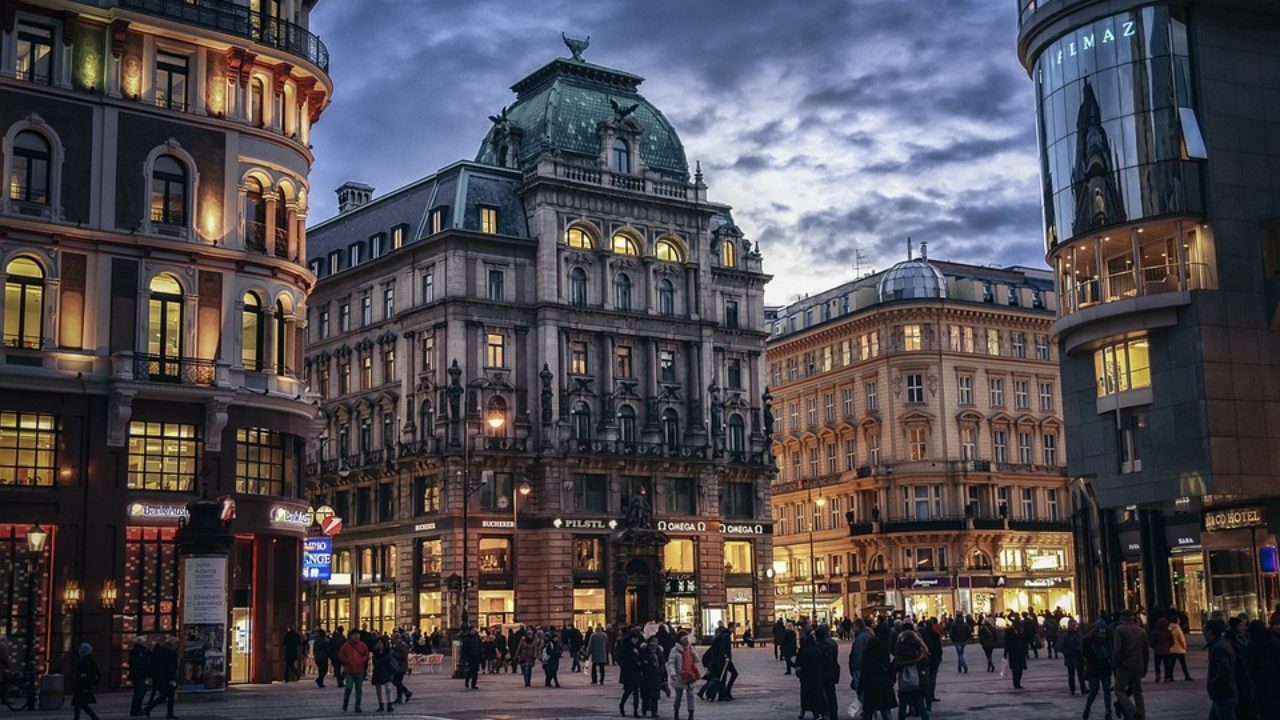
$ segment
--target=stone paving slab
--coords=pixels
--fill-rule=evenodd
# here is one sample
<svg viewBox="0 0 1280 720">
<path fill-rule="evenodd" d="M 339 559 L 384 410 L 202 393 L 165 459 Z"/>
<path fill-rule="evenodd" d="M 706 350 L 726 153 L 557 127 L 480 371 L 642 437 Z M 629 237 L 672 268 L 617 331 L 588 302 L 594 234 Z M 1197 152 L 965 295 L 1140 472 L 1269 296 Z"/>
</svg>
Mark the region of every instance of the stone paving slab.
<svg viewBox="0 0 1280 720">
<path fill-rule="evenodd" d="M 364 715 L 341 714 L 341 691 L 331 686 L 321 690 L 311 681 L 229 689 L 216 702 L 181 696 L 175 713 L 183 720 L 332 720 L 337 718 L 378 717 L 406 720 L 594 720 L 617 717 L 617 702 L 621 695 L 616 668 L 611 668 L 606 686 L 591 686 L 589 674 L 569 674 L 567 658 L 562 665 L 562 690 L 542 687 L 540 670 L 534 670 L 534 687 L 525 689 L 518 674 L 480 675 L 480 691 L 467 691 L 446 673 L 439 675 L 413 674 L 405 682 L 415 694 L 410 704 L 397 706 L 394 713 L 373 714 L 378 703 L 366 682 Z M 1022 691 L 1013 691 L 1010 679 L 983 672 L 984 661 L 979 647 L 970 645 L 968 655 L 974 672 L 957 674 L 953 649 L 948 646 L 939 681 L 939 701 L 930 716 L 936 720 L 1071 720 L 1081 718 L 1084 700 L 1067 692 L 1065 671 L 1060 660 L 1031 660 Z M 782 665 L 774 661 L 772 649 L 735 650 L 735 662 L 741 673 L 732 703 L 698 703 L 697 720 L 790 720 L 798 715 L 798 680 L 784 675 Z M 1209 712 L 1203 684 L 1205 662 L 1202 652 L 1193 651 L 1188 660 L 1194 681 L 1154 684 L 1149 677 L 1144 685 L 1149 720 L 1203 720 Z M 99 693 L 98 715 L 105 719 L 127 718 L 129 693 Z M 12 715 L 17 720 L 66 719 L 70 714 L 69 705 L 59 712 L 32 712 Z M 659 701 L 661 718 L 672 718 L 671 698 Z M 842 711 L 853 695 L 846 684 L 839 688 Z M 1103 719 L 1102 708 L 1096 703 L 1092 718 Z M 163 718 L 163 708 L 157 708 L 155 718 Z M 842 663 L 849 645 L 842 644 Z"/>
</svg>

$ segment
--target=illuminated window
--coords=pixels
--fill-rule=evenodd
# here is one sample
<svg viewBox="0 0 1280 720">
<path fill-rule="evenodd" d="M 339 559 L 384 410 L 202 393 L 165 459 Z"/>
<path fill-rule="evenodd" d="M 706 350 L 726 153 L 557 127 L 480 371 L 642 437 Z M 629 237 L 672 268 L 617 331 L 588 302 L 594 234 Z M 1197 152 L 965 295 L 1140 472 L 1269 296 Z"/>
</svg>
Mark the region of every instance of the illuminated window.
<svg viewBox="0 0 1280 720">
<path fill-rule="evenodd" d="M 488 207 L 480 207 L 480 229 L 482 233 L 491 234 L 498 234 L 498 212 L 496 208 Z"/>
<path fill-rule="evenodd" d="M 604 545 L 601 538 L 589 536 L 573 536 L 573 568 L 575 572 L 594 573 L 601 572 L 604 567 Z"/>
<path fill-rule="evenodd" d="M 1000 554 L 1000 561 L 1001 569 L 1006 571 L 1013 570 L 1022 571 L 1026 566 L 1022 549 L 1010 548 L 1003 548 Z"/>
<path fill-rule="evenodd" d="M 151 357 L 148 372 L 151 377 L 176 381 L 180 378 L 180 360 L 183 348 L 183 300 L 181 284 L 170 274 L 159 274 L 151 282 L 148 309 L 148 353 Z"/>
<path fill-rule="evenodd" d="M 414 490 L 415 514 L 420 515 L 437 513 L 441 510 L 442 494 L 442 488 L 438 477 L 432 476 L 420 476 L 415 478 Z"/>
<path fill-rule="evenodd" d="M 128 449 L 128 489 L 142 490 L 190 492 L 195 489 L 199 449 L 199 439 L 195 425 L 173 423 L 133 421 L 129 427 Z"/>
<path fill-rule="evenodd" d="M 285 496 L 285 469 L 284 436 L 278 432 L 259 428 L 238 428 L 237 433 L 236 460 L 236 493 Z"/>
<path fill-rule="evenodd" d="M 669 262 L 678 263 L 683 262 L 683 255 L 679 248 L 673 241 L 667 239 L 663 239 L 658 241 L 655 247 L 655 255 L 658 260 Z"/>
<path fill-rule="evenodd" d="M 151 203 L 150 216 L 151 222 L 165 225 L 182 226 L 186 224 L 187 211 L 186 207 L 188 192 L 187 169 L 178 159 L 170 155 L 161 155 L 156 160 L 152 169 L 151 184 Z"/>
<path fill-rule="evenodd" d="M 4 304 L 3 339 L 5 346 L 38 349 L 43 346 L 43 320 L 44 272 L 40 265 L 30 258 L 19 256 L 10 261 L 6 267 L 7 277 L 5 281 Z"/>
<path fill-rule="evenodd" d="M 994 329 L 987 329 L 987 338 L 986 342 L 987 350 L 987 354 L 994 356 L 1000 355 L 1000 335 L 998 330 Z"/>
<path fill-rule="evenodd" d="M 419 541 L 419 563 L 421 576 L 440 576 L 443 567 L 442 546 L 442 541 L 437 539 Z"/>
<path fill-rule="evenodd" d="M 486 367 L 495 368 L 502 368 L 506 367 L 505 360 L 505 336 L 499 333 L 489 333 L 486 337 Z"/>
<path fill-rule="evenodd" d="M 612 251 L 617 254 L 637 256 L 639 255 L 638 247 L 634 240 L 626 234 L 622 233 L 616 233 L 612 239 Z"/>
<path fill-rule="evenodd" d="M 186 110 L 187 100 L 188 58 L 167 53 L 157 52 L 155 71 L 155 103 L 159 107 L 182 111 Z"/>
<path fill-rule="evenodd" d="M 401 248 L 403 246 L 404 240 L 405 226 L 402 225 L 392 228 L 391 233 L 391 246 L 393 250 Z"/>
<path fill-rule="evenodd" d="M 263 311 L 260 300 L 255 293 L 250 292 L 245 294 L 243 298 L 242 321 L 242 365 L 245 370 L 257 372 L 262 369 L 263 334 L 264 320 Z"/>
<path fill-rule="evenodd" d="M 575 342 L 571 344 L 571 359 L 570 370 L 571 374 L 584 375 L 588 374 L 588 345 L 584 342 Z"/>
<path fill-rule="evenodd" d="M 20 23 L 17 28 L 16 59 L 16 75 L 18 79 L 44 84 L 53 84 L 53 74 L 54 42 L 52 28 L 24 23 Z"/>
<path fill-rule="evenodd" d="M 57 416 L 47 414 L 23 413 L 6 411 L 0 413 L 0 486 L 10 485 L 29 486 L 53 486 L 57 469 L 57 454 L 59 423 Z"/>
<path fill-rule="evenodd" d="M 912 461 L 922 461 L 928 459 L 927 442 L 927 429 L 923 427 L 912 427 L 909 431 L 909 438 L 910 456 Z"/>
<path fill-rule="evenodd" d="M 663 567 L 667 572 L 686 573 L 691 573 L 695 572 L 697 561 L 694 549 L 694 539 L 673 539 L 663 547 Z"/>
<path fill-rule="evenodd" d="M 904 350 L 909 351 L 918 351 L 922 349 L 922 327 L 917 324 L 903 325 L 903 332 Z"/>
<path fill-rule="evenodd" d="M 594 247 L 591 235 L 579 227 L 572 227 L 567 231 L 566 238 L 566 242 L 568 246 L 580 249 L 591 249 Z"/>
<path fill-rule="evenodd" d="M 749 541 L 725 541 L 724 546 L 724 574 L 737 574 L 750 575 L 754 573 L 754 545 Z"/>
<path fill-rule="evenodd" d="M 506 538 L 480 538 L 479 543 L 479 566 L 481 575 L 504 574 L 510 573 L 510 540 Z"/>
<path fill-rule="evenodd" d="M 1148 340 L 1144 338 L 1122 341 L 1097 349 L 1094 354 L 1097 395 L 1101 397 L 1143 388 L 1149 388 L 1151 383 Z"/>
<path fill-rule="evenodd" d="M 737 249 L 735 245 L 732 241 L 726 241 L 722 244 L 721 253 L 721 257 L 722 265 L 726 267 L 733 268 L 737 266 Z"/>
<path fill-rule="evenodd" d="M 373 387 L 373 359 L 371 354 L 365 354 L 360 358 L 361 370 L 361 389 L 369 389 Z"/>
<path fill-rule="evenodd" d="M 9 181 L 9 198 L 14 201 L 44 204 L 48 204 L 51 185 L 51 154 L 49 142 L 41 135 L 33 131 L 22 131 L 15 136 L 12 149 L 11 170 Z"/>
</svg>

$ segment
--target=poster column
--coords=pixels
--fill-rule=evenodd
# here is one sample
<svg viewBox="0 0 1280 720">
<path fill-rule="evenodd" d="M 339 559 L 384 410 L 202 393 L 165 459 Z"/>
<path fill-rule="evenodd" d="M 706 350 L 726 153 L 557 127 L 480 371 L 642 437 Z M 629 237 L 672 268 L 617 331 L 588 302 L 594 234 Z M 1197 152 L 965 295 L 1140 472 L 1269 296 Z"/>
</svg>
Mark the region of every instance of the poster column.
<svg viewBox="0 0 1280 720">
<path fill-rule="evenodd" d="M 215 692 L 225 690 L 227 683 L 228 557 L 233 538 L 231 527 L 235 514 L 234 501 L 228 498 L 221 501 L 202 499 L 187 504 L 188 519 L 181 523 L 176 535 L 181 562 L 181 651 L 179 689 L 184 692 Z"/>
</svg>

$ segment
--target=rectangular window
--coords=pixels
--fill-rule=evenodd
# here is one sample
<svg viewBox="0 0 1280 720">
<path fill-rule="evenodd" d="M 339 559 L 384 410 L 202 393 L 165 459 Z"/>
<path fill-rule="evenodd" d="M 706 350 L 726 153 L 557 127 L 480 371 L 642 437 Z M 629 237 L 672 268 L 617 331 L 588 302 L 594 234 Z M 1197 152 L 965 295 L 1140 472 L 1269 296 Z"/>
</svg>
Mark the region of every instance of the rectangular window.
<svg viewBox="0 0 1280 720">
<path fill-rule="evenodd" d="M 24 23 L 19 23 L 17 28 L 16 61 L 16 75 L 18 79 L 44 84 L 53 84 L 53 74 L 54 43 L 52 28 Z"/>
<path fill-rule="evenodd" d="M 373 377 L 373 359 L 371 354 L 365 354 L 360 358 L 361 368 L 361 389 L 369 389 L 374 386 Z"/>
<path fill-rule="evenodd" d="M 1045 335 L 1037 335 L 1035 339 L 1036 347 L 1036 359 L 1041 360 L 1050 360 L 1049 338 Z"/>
<path fill-rule="evenodd" d="M 928 459 L 927 442 L 927 430 L 923 427 L 916 426 L 909 429 L 909 436 L 910 456 L 912 461 L 923 461 Z"/>
<path fill-rule="evenodd" d="M 577 511 L 601 514 L 607 512 L 607 484 L 605 476 L 590 474 L 576 474 L 574 478 L 574 506 Z"/>
<path fill-rule="evenodd" d="M 824 401 L 824 419 L 827 423 L 834 421 L 834 395 L 831 393 L 824 393 L 823 399 Z"/>
<path fill-rule="evenodd" d="M 745 575 L 749 577 L 754 574 L 754 560 L 753 543 L 749 541 L 725 541 L 724 546 L 724 571 L 726 575 Z"/>
<path fill-rule="evenodd" d="M 922 341 L 922 327 L 917 324 L 909 324 L 903 326 L 903 349 L 906 351 L 919 351 L 923 348 Z"/>
<path fill-rule="evenodd" d="M 1053 411 L 1055 406 L 1054 399 L 1054 390 L 1052 382 L 1039 382 L 1040 410 L 1043 412 L 1049 412 Z"/>
<path fill-rule="evenodd" d="M 906 375 L 907 402 L 914 404 L 923 404 L 925 400 L 924 376 L 920 373 L 911 373 Z"/>
<path fill-rule="evenodd" d="M 971 461 L 976 459 L 976 430 L 972 425 L 967 425 L 961 428 L 961 439 L 962 459 L 966 461 Z"/>
<path fill-rule="evenodd" d="M 1001 378 L 990 378 L 989 385 L 990 405 L 994 407 L 1000 407 L 1004 406 L 1004 380 Z"/>
<path fill-rule="evenodd" d="M 322 339 L 328 338 L 330 334 L 330 313 L 326 306 L 325 310 L 320 311 L 319 318 L 319 337 Z"/>
<path fill-rule="evenodd" d="M 1010 334 L 1011 351 L 1011 355 L 1016 358 L 1026 358 L 1025 337 L 1025 333 L 1021 332 L 1014 332 Z"/>
<path fill-rule="evenodd" d="M 355 242 L 348 246 L 348 267 L 355 267 L 363 260 L 363 242 Z"/>
<path fill-rule="evenodd" d="M 819 477 L 819 453 L 818 448 L 814 447 L 808 448 L 809 472 L 809 477 L 814 478 Z"/>
<path fill-rule="evenodd" d="M 996 430 L 992 432 L 994 460 L 998 463 L 1006 463 L 1008 458 L 1007 451 L 1007 431 L 1003 430 Z"/>
<path fill-rule="evenodd" d="M 339 332 L 344 334 L 350 331 L 350 303 L 343 303 L 340 305 L 339 328 Z"/>
<path fill-rule="evenodd" d="M 1025 520 L 1035 520 L 1034 488 L 1022 488 L 1021 493 L 1022 517 Z"/>
<path fill-rule="evenodd" d="M 856 451 L 856 441 L 850 438 L 845 440 L 844 444 L 845 450 L 845 469 L 849 471 L 855 470 L 857 466 Z"/>
<path fill-rule="evenodd" d="M 817 424 L 816 402 L 816 398 L 806 398 L 806 417 L 808 425 L 812 426 Z"/>
<path fill-rule="evenodd" d="M 190 492 L 195 490 L 199 451 L 199 440 L 196 426 L 178 423 L 131 421 L 129 428 L 128 451 L 128 489 L 144 490 Z"/>
<path fill-rule="evenodd" d="M 591 536 L 573 536 L 573 570 L 577 573 L 595 574 L 601 572 L 604 567 L 604 544 L 600 538 Z"/>
<path fill-rule="evenodd" d="M 586 342 L 573 342 L 571 345 L 571 357 L 570 374 L 583 375 L 588 374 L 588 347 Z"/>
<path fill-rule="evenodd" d="M 615 371 L 618 378 L 629 378 L 633 377 L 632 351 L 630 347 L 624 346 L 619 346 L 615 348 L 615 356 L 616 362 Z"/>
<path fill-rule="evenodd" d="M 339 361 L 339 394 L 344 395 L 350 393 L 351 389 L 351 382 L 350 361 Z"/>
<path fill-rule="evenodd" d="M 848 340 L 843 340 L 841 344 L 841 359 L 842 365 L 847 366 L 851 364 L 852 360 L 852 343 Z"/>
<path fill-rule="evenodd" d="M 391 229 L 391 249 L 394 250 L 401 248 L 404 243 L 405 232 L 406 226 L 400 225 Z"/>
<path fill-rule="evenodd" d="M 365 327 L 372 324 L 372 298 L 370 292 L 365 292 L 361 299 L 361 327 Z"/>
<path fill-rule="evenodd" d="M 327 398 L 329 393 L 330 373 L 328 365 L 320 365 L 317 375 L 318 380 L 316 389 L 321 398 Z"/>
<path fill-rule="evenodd" d="M 853 388 L 844 388 L 842 391 L 842 404 L 843 414 L 846 418 L 854 416 L 853 392 Z"/>
<path fill-rule="evenodd" d="M 1030 409 L 1029 392 L 1029 381 L 1023 380 L 1015 380 L 1014 384 L 1015 392 L 1015 407 L 1018 409 Z"/>
<path fill-rule="evenodd" d="M 838 472 L 837 453 L 837 446 L 833 441 L 826 444 L 826 454 L 827 474 L 832 475 Z"/>
<path fill-rule="evenodd" d="M 434 301 L 434 266 L 429 266 L 424 272 L 422 279 L 422 303 L 429 303 Z"/>
<path fill-rule="evenodd" d="M 515 491 L 514 477 L 512 473 L 500 472 L 494 472 L 491 482 L 487 482 L 482 485 L 479 495 L 481 509 L 492 512 L 511 512 Z"/>
<path fill-rule="evenodd" d="M 988 355 L 996 356 L 1000 356 L 1000 335 L 998 329 L 987 329 L 986 334 L 986 346 Z"/>
<path fill-rule="evenodd" d="M 878 411 L 877 381 L 869 381 L 865 383 L 866 405 L 866 410 L 870 412 Z"/>
<path fill-rule="evenodd" d="M 974 405 L 973 388 L 973 376 L 970 374 L 962 374 L 958 376 L 958 400 L 961 405 Z"/>
<path fill-rule="evenodd" d="M 695 515 L 697 511 L 696 504 L 696 489 L 695 482 L 692 478 L 667 477 L 667 498 L 668 512 L 673 515 L 690 516 Z"/>
<path fill-rule="evenodd" d="M 488 272 L 488 299 L 492 301 L 499 302 L 505 301 L 504 278 L 504 271 L 497 269 L 490 269 Z"/>
<path fill-rule="evenodd" d="M 1057 489 L 1046 489 L 1046 500 L 1048 515 L 1048 520 L 1052 522 L 1056 522 L 1060 521 L 1060 512 Z"/>
<path fill-rule="evenodd" d="M 480 229 L 482 233 L 491 234 L 498 234 L 498 212 L 496 208 L 482 206 L 480 209 Z"/>
<path fill-rule="evenodd" d="M 1138 389 L 1150 387 L 1149 344 L 1147 338 L 1131 339 L 1105 346 L 1095 351 L 1094 356 L 1098 398 Z"/>
<path fill-rule="evenodd" d="M 58 466 L 57 460 L 59 421 L 56 416 L 49 414 L 23 413 L 6 411 L 0 413 L 0 486 L 13 485 L 50 487 L 54 485 Z"/>
<path fill-rule="evenodd" d="M 414 479 L 414 510 L 416 515 L 434 514 L 440 512 L 442 495 L 442 489 L 438 478 L 434 476 L 419 476 Z"/>
<path fill-rule="evenodd" d="M 725 327 L 735 329 L 739 327 L 739 314 L 738 309 L 739 305 L 737 300 L 725 300 Z"/>
<path fill-rule="evenodd" d="M 434 334 L 426 334 L 422 339 L 422 364 L 424 372 L 433 370 L 435 366 L 434 339 Z"/>
<path fill-rule="evenodd" d="M 431 211 L 430 218 L 430 233 L 434 235 L 441 232 L 444 227 L 444 214 L 445 210 L 442 208 L 436 208 Z"/>
<path fill-rule="evenodd" d="M 798 403 L 792 401 L 789 406 L 790 426 L 791 430 L 795 431 L 799 429 Z"/>
<path fill-rule="evenodd" d="M 660 381 L 664 383 L 676 383 L 676 370 L 675 355 L 674 351 L 662 350 L 659 354 Z"/>
<path fill-rule="evenodd" d="M 480 539 L 478 544 L 479 566 L 479 574 L 484 575 L 505 575 L 511 572 L 510 559 L 510 538 L 496 538 L 489 537 Z"/>
<path fill-rule="evenodd" d="M 1031 437 L 1031 433 L 1027 431 L 1019 431 L 1018 436 L 1019 464 L 1028 465 L 1033 464 Z"/>
<path fill-rule="evenodd" d="M 245 494 L 285 496 L 286 477 L 285 468 L 284 436 L 280 433 L 262 428 L 238 428 L 237 433 L 236 460 L 236 492 Z"/>
<path fill-rule="evenodd" d="M 394 483 L 380 483 L 378 486 L 378 522 L 387 522 L 395 519 L 396 500 Z"/>
<path fill-rule="evenodd" d="M 736 358 L 729 358 L 726 364 L 726 375 L 728 388 L 733 389 L 743 389 L 742 374 L 742 363 L 740 359 Z"/>
<path fill-rule="evenodd" d="M 419 549 L 419 564 L 421 576 L 437 577 L 442 573 L 443 562 L 442 541 L 437 539 L 420 540 Z"/>
<path fill-rule="evenodd" d="M 393 383 L 396 377 L 395 354 L 395 349 L 393 344 L 389 344 L 383 347 L 383 383 Z"/>
<path fill-rule="evenodd" d="M 158 107 L 181 111 L 185 111 L 187 107 L 188 58 L 163 52 L 156 52 L 155 86 L 155 102 Z"/>
<path fill-rule="evenodd" d="M 1052 467 L 1057 466 L 1058 462 L 1057 458 L 1056 435 L 1052 434 L 1046 434 L 1042 436 L 1043 459 L 1043 464 Z"/>
<path fill-rule="evenodd" d="M 505 336 L 500 333 L 488 333 L 486 336 L 486 367 L 495 368 L 506 368 L 505 355 Z"/>
<path fill-rule="evenodd" d="M 338 273 L 341 269 L 341 250 L 330 252 L 328 259 L 328 274 L 331 275 Z"/>
<path fill-rule="evenodd" d="M 822 372 L 828 372 L 833 368 L 834 346 L 825 346 L 822 351 Z"/>
<path fill-rule="evenodd" d="M 724 518 L 738 520 L 747 520 L 755 518 L 755 493 L 753 484 L 749 482 L 725 482 L 722 512 Z"/>
<path fill-rule="evenodd" d="M 395 313 L 394 284 L 389 284 L 384 288 L 383 295 L 383 306 L 384 318 L 389 320 L 393 318 Z"/>
</svg>

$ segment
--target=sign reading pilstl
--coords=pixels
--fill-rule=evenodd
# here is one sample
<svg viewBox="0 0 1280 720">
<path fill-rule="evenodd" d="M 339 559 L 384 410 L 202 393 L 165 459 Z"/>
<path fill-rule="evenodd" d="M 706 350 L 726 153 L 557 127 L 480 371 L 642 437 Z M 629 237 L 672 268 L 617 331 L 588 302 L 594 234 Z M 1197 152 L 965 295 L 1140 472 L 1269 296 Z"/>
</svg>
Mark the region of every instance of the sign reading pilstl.
<svg viewBox="0 0 1280 720">
<path fill-rule="evenodd" d="M 1265 526 L 1262 507 L 1253 507 L 1225 509 L 1206 512 L 1204 516 L 1204 530 L 1212 531 Z"/>
<path fill-rule="evenodd" d="M 569 519 L 555 518 L 552 523 L 553 527 L 559 529 L 563 528 L 570 529 L 616 529 L 617 525 L 617 520 L 611 519 L 607 521 L 594 519 Z"/>
<path fill-rule="evenodd" d="M 332 556 L 333 540 L 329 537 L 310 537 L 303 540 L 302 565 L 302 580 L 330 580 L 332 576 Z"/>
</svg>

